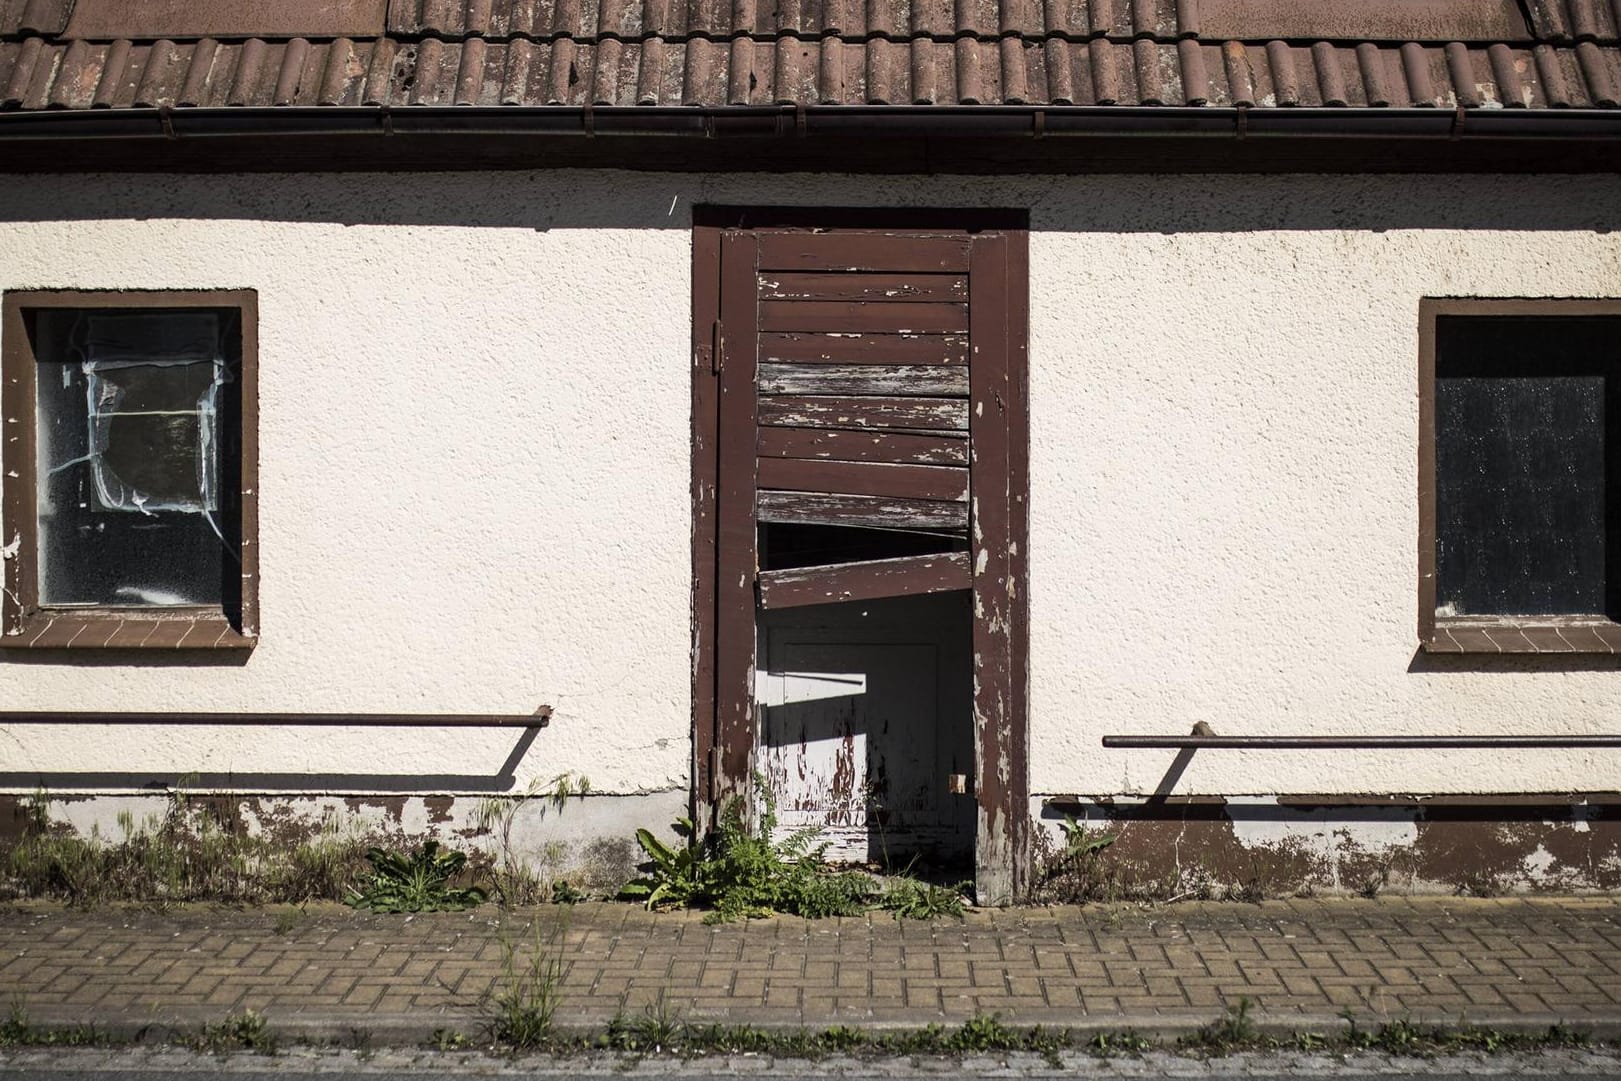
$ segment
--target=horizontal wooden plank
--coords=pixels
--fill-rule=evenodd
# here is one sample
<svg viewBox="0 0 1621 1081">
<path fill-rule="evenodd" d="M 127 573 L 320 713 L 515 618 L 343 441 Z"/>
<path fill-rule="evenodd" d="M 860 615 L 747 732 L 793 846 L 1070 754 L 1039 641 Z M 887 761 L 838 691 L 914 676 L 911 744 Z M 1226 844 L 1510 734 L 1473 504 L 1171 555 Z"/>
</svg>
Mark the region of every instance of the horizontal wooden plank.
<svg viewBox="0 0 1621 1081">
<path fill-rule="evenodd" d="M 833 273 L 790 273 L 762 274 L 760 281 L 761 300 L 821 300 L 915 302 L 966 302 L 968 298 L 967 275 L 930 273 L 917 274 Z"/>
<path fill-rule="evenodd" d="M 967 437 L 960 433 L 957 438 L 876 431 L 845 431 L 828 429 L 763 427 L 759 429 L 757 443 L 759 456 L 846 461 L 864 461 L 966 466 L 969 462 L 969 449 Z"/>
<path fill-rule="evenodd" d="M 817 567 L 799 568 L 760 572 L 759 579 L 761 608 L 773 609 L 887 597 L 894 597 L 968 589 L 971 585 L 971 567 L 968 552 L 905 557 Z"/>
<path fill-rule="evenodd" d="M 968 503 L 961 502 L 923 501 L 888 497 L 760 490 L 757 496 L 757 519 L 762 522 L 928 531 L 965 534 L 968 526 Z"/>
<path fill-rule="evenodd" d="M 860 233 L 763 232 L 758 235 L 758 267 L 763 271 L 860 271 L 905 273 L 930 271 L 966 273 L 969 267 L 970 239 L 965 236 L 920 236 L 900 234 Z"/>
<path fill-rule="evenodd" d="M 948 334 L 876 334 L 767 333 L 759 337 L 759 359 L 767 363 L 890 364 L 921 365 L 968 365 L 969 347 L 966 335 Z"/>
<path fill-rule="evenodd" d="M 759 459 L 757 466 L 757 486 L 762 489 L 883 496 L 925 500 L 967 501 L 969 472 L 966 467 L 884 463 L 880 462 L 848 462 L 768 457 Z"/>
<path fill-rule="evenodd" d="M 766 332 L 850 332 L 921 333 L 965 332 L 970 328 L 967 303 L 922 303 L 859 301 L 762 301 L 759 305 L 759 329 Z"/>
<path fill-rule="evenodd" d="M 853 365 L 768 363 L 759 365 L 757 385 L 760 394 L 922 396 L 943 397 L 968 395 L 969 371 L 967 366 L 924 365 Z"/>
<path fill-rule="evenodd" d="M 772 396 L 759 397 L 758 418 L 760 424 L 771 426 L 862 429 L 926 429 L 967 431 L 969 423 L 969 407 L 966 399 L 907 397 Z"/>
</svg>

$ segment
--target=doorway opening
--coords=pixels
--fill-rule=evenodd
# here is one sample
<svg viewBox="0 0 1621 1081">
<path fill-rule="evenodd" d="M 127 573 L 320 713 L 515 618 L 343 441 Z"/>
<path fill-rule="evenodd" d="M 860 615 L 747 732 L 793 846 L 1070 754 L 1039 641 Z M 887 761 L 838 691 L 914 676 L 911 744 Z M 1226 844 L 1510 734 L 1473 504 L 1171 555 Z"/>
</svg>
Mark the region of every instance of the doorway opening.
<svg viewBox="0 0 1621 1081">
<path fill-rule="evenodd" d="M 694 239 L 694 812 L 702 823 L 761 776 L 776 800 L 779 831 L 819 830 L 833 861 L 971 865 L 980 903 L 1005 903 L 1019 893 L 1026 869 L 1025 568 L 1027 428 L 1025 416 L 1026 237 L 1022 215 L 990 212 L 816 211 L 698 208 Z"/>
</svg>

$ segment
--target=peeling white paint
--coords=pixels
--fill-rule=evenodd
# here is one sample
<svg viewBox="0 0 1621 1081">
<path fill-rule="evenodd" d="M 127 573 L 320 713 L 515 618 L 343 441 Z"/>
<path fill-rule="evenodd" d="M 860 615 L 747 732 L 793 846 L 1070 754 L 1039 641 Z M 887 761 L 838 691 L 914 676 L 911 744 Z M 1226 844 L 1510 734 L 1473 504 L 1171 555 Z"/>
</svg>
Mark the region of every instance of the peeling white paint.
<svg viewBox="0 0 1621 1081">
<path fill-rule="evenodd" d="M 1533 852 L 1525 857 L 1523 861 L 1524 870 L 1527 877 L 1533 880 L 1541 880 L 1547 877 L 1550 870 L 1557 862 L 1556 858 L 1541 845 L 1538 845 Z"/>
<path fill-rule="evenodd" d="M 1329 857 L 1349 846 L 1366 853 L 1380 853 L 1410 846 L 1419 840 L 1415 809 L 1398 807 L 1375 811 L 1360 808 L 1354 820 L 1332 809 L 1308 812 L 1251 814 L 1251 809 L 1278 808 L 1278 800 L 1235 800 L 1228 808 L 1234 834 L 1241 844 L 1251 847 L 1274 847 L 1293 842 Z"/>
</svg>

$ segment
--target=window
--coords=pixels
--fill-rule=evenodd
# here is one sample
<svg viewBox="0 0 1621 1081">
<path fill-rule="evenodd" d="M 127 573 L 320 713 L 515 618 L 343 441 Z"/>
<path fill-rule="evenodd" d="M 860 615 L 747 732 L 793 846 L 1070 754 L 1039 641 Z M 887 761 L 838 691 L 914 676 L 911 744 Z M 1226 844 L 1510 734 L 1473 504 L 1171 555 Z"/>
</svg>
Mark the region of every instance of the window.
<svg viewBox="0 0 1621 1081">
<path fill-rule="evenodd" d="M 251 647 L 256 637 L 255 390 L 256 299 L 251 292 L 52 293 L 7 293 L 0 339 L 4 384 L 3 415 L 5 591 L 0 643 L 6 647 L 209 648 Z"/>
<path fill-rule="evenodd" d="M 1421 315 L 1421 637 L 1427 649 L 1445 652 L 1615 652 L 1621 643 L 1621 302 L 1426 300 Z"/>
</svg>

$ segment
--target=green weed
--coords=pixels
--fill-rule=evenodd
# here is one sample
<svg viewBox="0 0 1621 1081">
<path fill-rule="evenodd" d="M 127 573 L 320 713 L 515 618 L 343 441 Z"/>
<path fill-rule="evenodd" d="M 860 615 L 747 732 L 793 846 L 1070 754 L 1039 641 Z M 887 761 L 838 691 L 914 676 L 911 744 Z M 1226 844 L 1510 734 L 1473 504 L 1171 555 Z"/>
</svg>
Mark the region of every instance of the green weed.
<svg viewBox="0 0 1621 1081">
<path fill-rule="evenodd" d="M 961 917 L 964 913 L 964 895 L 971 887 L 971 883 L 964 882 L 951 886 L 939 886 L 908 878 L 902 878 L 890 884 L 877 902 L 877 907 L 890 911 L 898 918 L 933 919 L 945 916 Z"/>
<path fill-rule="evenodd" d="M 582 903 L 588 899 L 588 895 L 565 879 L 557 879 L 552 883 L 551 896 L 552 903 L 562 905 L 572 905 Z"/>
<path fill-rule="evenodd" d="M 512 842 L 512 832 L 517 816 L 524 806 L 536 800 L 545 800 L 539 811 L 542 818 L 548 813 L 561 814 L 571 800 L 591 794 L 591 782 L 586 775 L 565 772 L 545 781 L 535 778 L 522 793 L 511 796 L 493 796 L 480 801 L 475 816 L 475 825 L 480 834 L 493 834 L 497 841 L 497 855 L 488 871 L 495 899 L 504 908 L 537 904 L 545 899 L 547 888 L 543 876 L 517 855 Z M 555 896 L 556 885 L 554 881 L 550 886 Z"/>
<path fill-rule="evenodd" d="M 1138 1033 L 1134 1030 L 1129 1029 L 1116 1032 L 1096 1032 L 1085 1043 L 1085 1049 L 1096 1057 L 1105 1058 L 1120 1056 L 1139 1056 L 1152 1050 L 1155 1045 L 1153 1040 Z"/>
<path fill-rule="evenodd" d="M 1192 1037 L 1182 1042 L 1204 1050 L 1219 1053 L 1256 1046 L 1261 1042 L 1260 1034 L 1249 1015 L 1253 1003 L 1246 997 L 1240 997 L 1236 1005 L 1229 1008 L 1223 1016 L 1202 1028 Z"/>
<path fill-rule="evenodd" d="M 27 803 L 19 836 L 0 851 L 0 898 L 48 898 L 83 907 L 127 900 L 150 904 L 208 901 L 234 904 L 301 903 L 316 899 L 340 900 L 363 865 L 364 841 L 343 833 L 331 818 L 316 837 L 295 845 L 248 832 L 234 799 L 197 797 L 176 788 L 163 813 L 138 821 L 130 813 L 119 816 L 119 836 L 108 840 L 93 829 L 87 837 L 50 822 L 48 794 L 38 793 Z"/>
<path fill-rule="evenodd" d="M 278 1044 L 263 1014 L 251 1009 L 229 1015 L 221 1022 L 206 1025 L 196 1039 L 189 1043 L 194 1049 L 222 1053 L 233 1050 L 246 1050 L 265 1055 L 275 1055 Z"/>
<path fill-rule="evenodd" d="M 354 907 L 381 913 L 459 911 L 476 906 L 485 900 L 485 891 L 477 886 L 456 886 L 451 883 L 465 869 L 466 855 L 453 849 L 442 849 L 436 841 L 429 840 L 408 855 L 375 847 L 368 849 L 367 858 L 373 868 L 370 876 L 357 888 L 351 890 L 347 903 Z"/>
<path fill-rule="evenodd" d="M 761 811 L 752 829 L 745 820 L 743 798 L 734 798 L 723 809 L 709 835 L 700 839 L 690 818 L 677 819 L 672 828 L 679 841 L 671 846 L 645 828 L 636 831 L 636 841 L 648 859 L 640 866 L 644 876 L 625 885 L 620 897 L 641 901 L 649 908 L 709 908 L 709 922 L 722 922 L 781 913 L 811 918 L 856 915 L 874 908 L 886 908 L 918 919 L 963 912 L 959 889 L 929 886 L 909 878 L 898 879 L 886 890 L 869 874 L 832 868 L 824 860 L 828 842 L 819 842 L 819 829 L 802 829 L 779 841 L 772 839 L 777 824 L 775 796 L 757 775 L 755 780 Z"/>
<path fill-rule="evenodd" d="M 24 1046 L 85 1046 L 102 1045 L 108 1042 L 93 1025 L 83 1025 L 60 1029 L 42 1029 L 31 1026 L 25 1008 L 15 1001 L 10 1007 L 5 1018 L 0 1020 L 0 1048 Z"/>
<path fill-rule="evenodd" d="M 548 1046 L 553 1040 L 555 1015 L 562 999 L 561 985 L 564 973 L 557 932 L 544 936 L 537 921 L 533 926 L 533 942 L 527 956 L 521 956 L 515 943 L 504 940 L 501 976 L 487 994 L 484 1004 L 486 1032 L 492 1044 L 517 1052 L 538 1050 Z"/>
</svg>

